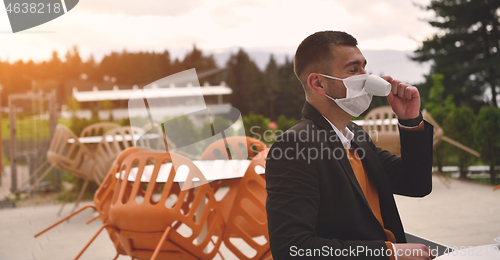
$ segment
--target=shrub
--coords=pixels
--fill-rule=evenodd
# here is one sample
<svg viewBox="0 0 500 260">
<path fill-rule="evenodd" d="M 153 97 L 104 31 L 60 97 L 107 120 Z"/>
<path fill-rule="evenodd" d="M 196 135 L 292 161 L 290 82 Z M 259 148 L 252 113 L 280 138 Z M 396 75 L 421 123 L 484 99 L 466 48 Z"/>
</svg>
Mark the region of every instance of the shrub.
<svg viewBox="0 0 500 260">
<path fill-rule="evenodd" d="M 453 110 L 446 118 L 444 121 L 443 127 L 445 135 L 454 140 L 461 143 L 466 146 L 472 147 L 474 142 L 474 133 L 473 128 L 475 124 L 476 117 L 472 109 L 467 107 L 458 107 Z M 460 149 L 453 148 L 450 152 L 456 154 L 458 157 L 457 165 L 458 165 L 460 172 L 460 178 L 465 180 L 467 173 L 467 169 L 471 164 L 474 156 L 467 152 Z"/>
<path fill-rule="evenodd" d="M 496 176 L 494 166 L 500 163 L 500 109 L 490 106 L 482 106 L 478 115 L 474 129 L 475 129 L 475 135 L 476 147 L 481 154 L 481 159 L 490 166 L 490 182 L 495 185 L 496 181 Z"/>
</svg>

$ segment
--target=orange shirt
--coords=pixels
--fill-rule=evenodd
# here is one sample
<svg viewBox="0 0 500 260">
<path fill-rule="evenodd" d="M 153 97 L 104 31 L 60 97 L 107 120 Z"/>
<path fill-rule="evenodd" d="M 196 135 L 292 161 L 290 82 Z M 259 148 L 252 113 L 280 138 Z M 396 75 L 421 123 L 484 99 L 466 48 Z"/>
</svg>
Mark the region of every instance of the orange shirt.
<svg viewBox="0 0 500 260">
<path fill-rule="evenodd" d="M 383 219 L 382 219 L 377 188 L 367 174 L 363 166 L 359 156 L 353 148 L 345 150 L 349 153 L 349 161 L 358 182 L 373 213 L 381 225 L 383 228 L 384 226 Z M 389 230 L 384 228 L 388 240 L 386 243 L 387 248 L 392 250 L 392 244 L 397 242 L 393 233 Z M 401 128 L 402 130 L 407 131 L 421 131 L 425 128 L 423 122 L 417 127 L 411 128 Z M 391 260 L 395 259 L 394 253 L 390 258 Z"/>
</svg>

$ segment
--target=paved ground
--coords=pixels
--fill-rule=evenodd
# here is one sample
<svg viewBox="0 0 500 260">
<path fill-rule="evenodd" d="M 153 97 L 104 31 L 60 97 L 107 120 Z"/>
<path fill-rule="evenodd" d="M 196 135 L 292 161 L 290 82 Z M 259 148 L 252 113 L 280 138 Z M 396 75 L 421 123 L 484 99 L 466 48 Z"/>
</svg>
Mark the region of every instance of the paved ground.
<svg viewBox="0 0 500 260">
<path fill-rule="evenodd" d="M 396 198 L 404 226 L 407 231 L 449 246 L 474 246 L 494 243 L 493 238 L 500 236 L 500 191 L 492 192 L 492 186 L 452 180 L 449 189 L 435 176 L 432 194 L 422 199 L 400 197 Z M 42 205 L 9 209 L 0 209 L 0 259 L 4 260 L 61 259 L 73 259 L 84 245 L 100 227 L 99 220 L 85 226 L 85 221 L 91 218 L 94 213 L 90 210 L 84 212 L 69 221 L 37 238 L 32 235 L 60 219 L 56 215 L 60 205 Z M 105 231 L 97 238 L 80 259 L 105 260 L 114 258 L 115 251 Z M 68 214 L 73 205 L 69 204 L 65 207 L 63 215 Z M 131 259 L 121 255 L 118 259 Z"/>
<path fill-rule="evenodd" d="M 475 246 L 495 243 L 493 239 L 500 236 L 500 190 L 493 192 L 493 186 L 457 180 L 450 180 L 449 188 L 444 185 L 440 178 L 433 177 L 433 189 L 432 193 L 424 198 L 412 198 L 396 196 L 396 200 L 404 226 L 406 231 L 429 239 L 451 247 L 456 246 Z"/>
</svg>

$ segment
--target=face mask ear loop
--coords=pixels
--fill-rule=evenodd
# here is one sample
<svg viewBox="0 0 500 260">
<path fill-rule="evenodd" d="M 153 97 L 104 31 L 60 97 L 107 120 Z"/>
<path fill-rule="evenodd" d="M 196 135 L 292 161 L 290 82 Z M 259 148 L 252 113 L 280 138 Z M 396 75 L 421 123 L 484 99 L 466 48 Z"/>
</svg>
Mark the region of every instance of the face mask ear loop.
<svg viewBox="0 0 500 260">
<path fill-rule="evenodd" d="M 337 100 L 331 97 L 325 93 L 325 96 L 332 100 L 332 101 L 336 101 Z"/>
<path fill-rule="evenodd" d="M 342 79 L 327 75 L 319 73 L 318 73 L 319 75 L 332 79 L 340 80 L 340 81 L 344 82 L 344 80 Z M 330 98 L 330 99 L 335 101 L 336 100 L 331 97 L 325 94 L 326 96 Z M 346 85 L 343 82 L 343 84 L 346 89 L 347 90 L 345 91 L 349 91 Z M 347 92 L 346 93 L 346 98 L 347 96 Z"/>
<path fill-rule="evenodd" d="M 337 78 L 332 76 L 326 75 L 319 73 L 318 72 L 319 75 L 329 78 L 338 80 L 343 81 L 343 79 Z"/>
</svg>

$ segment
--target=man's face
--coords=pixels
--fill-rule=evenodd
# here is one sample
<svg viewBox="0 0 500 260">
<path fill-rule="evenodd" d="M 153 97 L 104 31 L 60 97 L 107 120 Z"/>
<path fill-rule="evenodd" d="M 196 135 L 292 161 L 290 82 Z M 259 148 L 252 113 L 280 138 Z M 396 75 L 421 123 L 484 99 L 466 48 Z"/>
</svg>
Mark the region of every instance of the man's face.
<svg viewBox="0 0 500 260">
<path fill-rule="evenodd" d="M 354 46 L 340 45 L 333 45 L 332 52 L 335 58 L 331 64 L 330 68 L 327 74 L 342 79 L 356 75 L 362 74 L 366 74 L 365 69 L 367 62 L 361 52 L 358 48 Z M 330 79 L 326 79 L 327 87 L 326 91 L 329 96 L 333 98 L 346 98 L 346 89 L 342 81 L 338 80 Z"/>
</svg>

